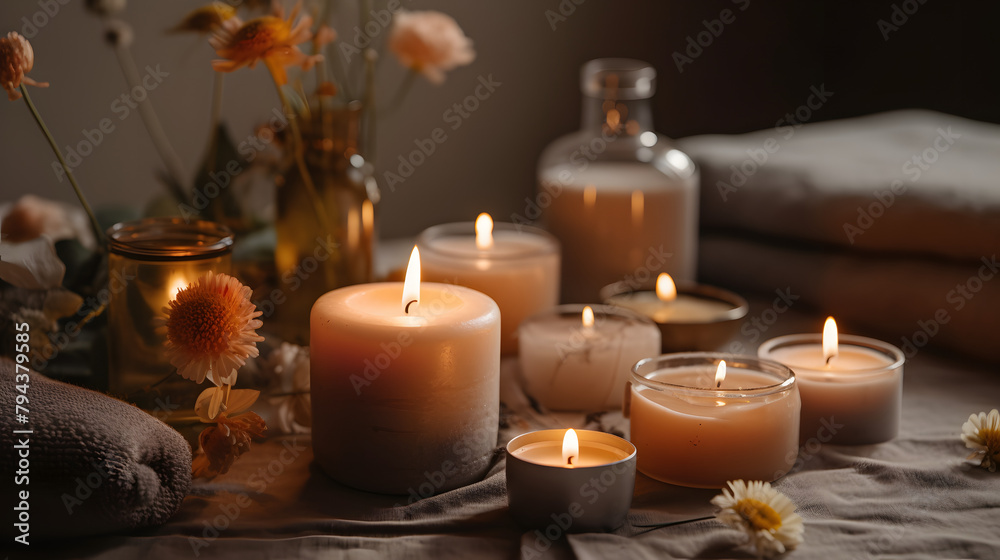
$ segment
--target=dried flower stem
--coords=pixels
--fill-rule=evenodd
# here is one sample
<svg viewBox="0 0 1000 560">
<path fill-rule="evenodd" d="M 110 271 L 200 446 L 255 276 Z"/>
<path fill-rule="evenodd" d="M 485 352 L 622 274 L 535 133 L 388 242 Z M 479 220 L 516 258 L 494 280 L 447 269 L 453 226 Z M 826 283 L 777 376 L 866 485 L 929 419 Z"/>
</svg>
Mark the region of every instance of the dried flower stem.
<svg viewBox="0 0 1000 560">
<path fill-rule="evenodd" d="M 83 194 L 70 167 L 67 164 L 53 137 L 33 103 L 27 89 L 23 83 L 19 86 L 24 99 L 33 117 L 45 136 L 71 184 L 77 196 L 88 216 L 92 227 L 100 248 L 103 251 L 106 246 L 106 237 L 95 216 L 89 204 Z"/>
<path fill-rule="evenodd" d="M 209 154 L 209 165 L 210 171 L 215 171 L 214 167 L 218 145 L 218 131 L 221 120 L 222 107 L 223 103 L 224 73 L 216 71 L 213 83 L 213 96 L 211 112 L 211 124 Z"/>
<path fill-rule="evenodd" d="M 399 108 L 415 82 L 420 73 L 412 69 L 411 68 L 401 83 L 388 107 L 386 107 L 385 114 L 391 114 L 396 112 Z"/>
<path fill-rule="evenodd" d="M 181 161 L 170 143 L 154 110 L 148 94 L 138 105 L 140 117 L 152 140 L 155 148 L 166 166 L 169 179 L 167 186 L 178 202 L 187 202 L 188 198 L 182 187 L 184 174 Z M 127 45 L 119 41 L 113 46 L 124 76 L 130 88 L 143 87 L 136 64 Z"/>
</svg>

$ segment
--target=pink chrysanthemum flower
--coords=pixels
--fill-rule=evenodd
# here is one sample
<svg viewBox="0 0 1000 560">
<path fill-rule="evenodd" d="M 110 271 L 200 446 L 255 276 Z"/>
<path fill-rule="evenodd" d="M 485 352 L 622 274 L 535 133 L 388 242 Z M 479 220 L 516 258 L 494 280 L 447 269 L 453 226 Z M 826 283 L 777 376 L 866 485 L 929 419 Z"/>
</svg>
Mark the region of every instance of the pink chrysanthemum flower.
<svg viewBox="0 0 1000 560">
<path fill-rule="evenodd" d="M 251 290 L 230 275 L 209 273 L 180 291 L 164 310 L 166 317 L 164 322 L 167 340 L 166 346 L 172 362 L 182 377 L 201 383 L 206 377 L 217 385 L 234 385 L 236 378 L 236 370 L 243 365 L 248 357 L 257 357 L 259 353 L 256 343 L 265 339 L 255 333 L 263 324 L 258 318 L 261 314 L 250 300 Z"/>
<path fill-rule="evenodd" d="M 388 42 L 388 47 L 398 58 L 403 65 L 426 76 L 432 83 L 439 84 L 444 81 L 444 72 L 470 63 L 476 58 L 472 43 L 452 17 L 436 11 L 416 11 L 412 12 L 401 10 L 394 15 L 394 22 Z"/>
</svg>

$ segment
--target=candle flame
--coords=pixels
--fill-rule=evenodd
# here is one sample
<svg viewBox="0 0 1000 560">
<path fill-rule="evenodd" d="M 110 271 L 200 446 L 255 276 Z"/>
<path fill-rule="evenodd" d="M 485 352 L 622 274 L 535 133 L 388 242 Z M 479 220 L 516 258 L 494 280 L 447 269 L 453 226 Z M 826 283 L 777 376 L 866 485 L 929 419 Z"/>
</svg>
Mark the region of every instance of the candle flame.
<svg viewBox="0 0 1000 560">
<path fill-rule="evenodd" d="M 667 302 L 674 301 L 677 296 L 676 286 L 670 275 L 667 273 L 660 273 L 656 282 L 656 293 L 658 298 L 662 301 Z"/>
<path fill-rule="evenodd" d="M 573 466 L 575 459 L 578 463 L 579 451 L 579 439 L 574 429 L 568 429 L 564 437 L 562 448 L 562 457 L 566 465 Z"/>
<path fill-rule="evenodd" d="M 721 384 L 724 380 L 726 376 L 726 364 L 725 360 L 721 360 L 717 368 L 715 376 L 715 383 L 717 388 L 721 387 Z"/>
<path fill-rule="evenodd" d="M 415 314 L 419 308 L 420 292 L 420 260 L 418 248 L 415 246 L 411 254 L 405 275 L 402 296 L 402 305 L 404 314 Z"/>
<path fill-rule="evenodd" d="M 492 234 L 493 226 L 493 221 L 490 215 L 486 213 L 481 213 L 477 218 L 475 223 L 476 237 L 476 245 L 479 250 L 487 250 L 493 248 L 493 238 Z"/>
<path fill-rule="evenodd" d="M 838 332 L 834 317 L 828 317 L 825 322 L 822 336 L 823 356 L 828 365 L 833 357 L 837 356 L 839 352 L 838 343 Z"/>
<path fill-rule="evenodd" d="M 582 323 L 583 327 L 588 329 L 593 327 L 595 320 L 593 309 L 589 306 L 585 306 L 582 312 Z"/>
<path fill-rule="evenodd" d="M 182 276 L 174 276 L 172 280 L 170 288 L 168 290 L 168 300 L 175 300 L 179 292 L 187 288 L 189 284 L 187 280 Z"/>
</svg>

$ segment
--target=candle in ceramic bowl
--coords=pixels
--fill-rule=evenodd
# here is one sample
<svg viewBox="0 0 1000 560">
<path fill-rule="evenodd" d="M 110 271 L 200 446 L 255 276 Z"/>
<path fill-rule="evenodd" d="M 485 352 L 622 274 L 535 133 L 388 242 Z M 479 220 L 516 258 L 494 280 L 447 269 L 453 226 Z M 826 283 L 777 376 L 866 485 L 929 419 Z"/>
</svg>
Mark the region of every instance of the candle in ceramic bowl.
<svg viewBox="0 0 1000 560">
<path fill-rule="evenodd" d="M 834 320 L 828 317 L 823 333 L 782 336 L 765 342 L 758 351 L 760 357 L 784 363 L 796 372 L 802 400 L 801 436 L 803 440 L 814 437 L 825 443 L 856 445 L 878 443 L 893 439 L 898 433 L 901 410 L 904 354 L 895 346 L 870 338 L 838 334 Z"/>
<path fill-rule="evenodd" d="M 722 488 L 728 480 L 738 479 L 772 481 L 784 475 L 793 465 L 797 456 L 800 403 L 794 375 L 790 369 L 778 363 L 749 357 L 715 353 L 675 353 L 640 361 L 632 370 L 626 413 L 631 419 L 631 440 L 639 451 L 638 471 L 660 481 L 683 486 L 706 488 Z"/>
<path fill-rule="evenodd" d="M 631 504 L 635 481 L 636 447 L 621 438 L 601 431 L 571 430 L 542 430 L 521 435 L 511 440 L 507 446 L 506 474 L 509 506 L 512 516 L 523 526 L 555 531 L 559 534 L 570 532 L 607 531 L 622 526 Z"/>
<path fill-rule="evenodd" d="M 505 354 L 516 353 L 518 348 L 517 329 L 521 322 L 530 315 L 558 304 L 560 255 L 558 242 L 548 232 L 532 227 L 507 223 L 494 223 L 488 214 L 481 214 L 475 224 L 467 223 L 444 224 L 427 229 L 419 237 L 417 242 L 422 253 L 425 280 L 462 285 L 482 292 L 494 299 L 501 310 L 501 351 Z"/>
<path fill-rule="evenodd" d="M 637 289 L 625 282 L 619 282 L 606 286 L 600 294 L 606 304 L 626 308 L 651 318 L 661 328 L 662 352 L 703 350 L 716 350 L 725 344 L 736 332 L 749 307 L 747 301 L 736 294 L 713 286 L 690 284 L 676 285 L 669 274 L 661 273 L 657 278 L 654 286 L 641 286 Z"/>
<path fill-rule="evenodd" d="M 526 392 L 544 406 L 553 410 L 592 411 L 616 409 L 621 406 L 623 393 L 632 365 L 640 359 L 658 354 L 660 346 L 660 333 L 650 320 L 627 310 L 603 305 L 585 306 L 572 304 L 560 306 L 533 316 L 522 323 L 519 333 L 520 341 L 519 360 Z"/>
<path fill-rule="evenodd" d="M 363 284 L 333 290 L 317 300 L 311 314 L 311 378 L 313 413 L 313 445 L 316 461 L 333 478 L 352 487 L 380 493 L 429 495 L 464 485 L 482 478 L 489 466 L 497 439 L 499 404 L 500 313 L 495 303 L 488 296 L 461 286 L 419 282 L 419 259 L 415 248 L 404 282 Z"/>
</svg>

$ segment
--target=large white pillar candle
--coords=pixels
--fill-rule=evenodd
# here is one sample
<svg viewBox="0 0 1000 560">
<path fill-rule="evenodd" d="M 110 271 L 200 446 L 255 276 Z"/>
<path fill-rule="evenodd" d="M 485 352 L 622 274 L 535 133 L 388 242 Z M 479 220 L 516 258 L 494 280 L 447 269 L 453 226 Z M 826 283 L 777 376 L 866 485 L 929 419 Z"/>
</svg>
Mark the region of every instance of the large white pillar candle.
<svg viewBox="0 0 1000 560">
<path fill-rule="evenodd" d="M 651 320 L 624 309 L 604 305 L 585 306 L 577 304 L 567 304 L 532 316 L 520 325 L 520 365 L 526 391 L 542 405 L 552 410 L 597 411 L 620 408 L 632 365 L 641 359 L 659 354 L 660 332 Z"/>
<path fill-rule="evenodd" d="M 633 369 L 628 413 L 631 419 L 631 440 L 638 450 L 638 470 L 651 478 L 676 485 L 705 488 L 720 488 L 733 479 L 774 481 L 790 470 L 797 458 L 800 403 L 795 377 L 790 369 L 775 362 L 728 354 L 708 353 L 676 353 L 640 361 Z"/>
<path fill-rule="evenodd" d="M 482 214 L 477 222 L 445 224 L 429 228 L 420 235 L 417 242 L 422 256 L 423 280 L 462 285 L 484 293 L 495 300 L 501 311 L 501 351 L 505 354 L 516 353 L 518 347 L 517 328 L 527 316 L 559 304 L 560 246 L 553 236 L 537 228 L 507 223 L 494 224 L 487 214 Z"/>
<path fill-rule="evenodd" d="M 378 283 L 350 286 L 329 292 L 317 300 L 311 312 L 311 378 L 313 413 L 313 445 L 316 461 L 333 478 L 349 486 L 375 492 L 408 495 L 419 498 L 474 482 L 486 474 L 497 442 L 499 406 L 500 312 L 492 298 L 462 286 L 426 283 L 413 290 L 413 258 L 405 283 Z"/>
<path fill-rule="evenodd" d="M 837 334 L 835 325 L 830 318 L 824 331 L 825 339 L 820 333 L 783 336 L 765 342 L 758 350 L 759 357 L 784 363 L 795 371 L 802 401 L 801 439 L 815 438 L 822 443 L 855 445 L 878 443 L 893 439 L 898 433 L 901 412 L 904 354 L 895 346 L 870 338 Z"/>
</svg>

